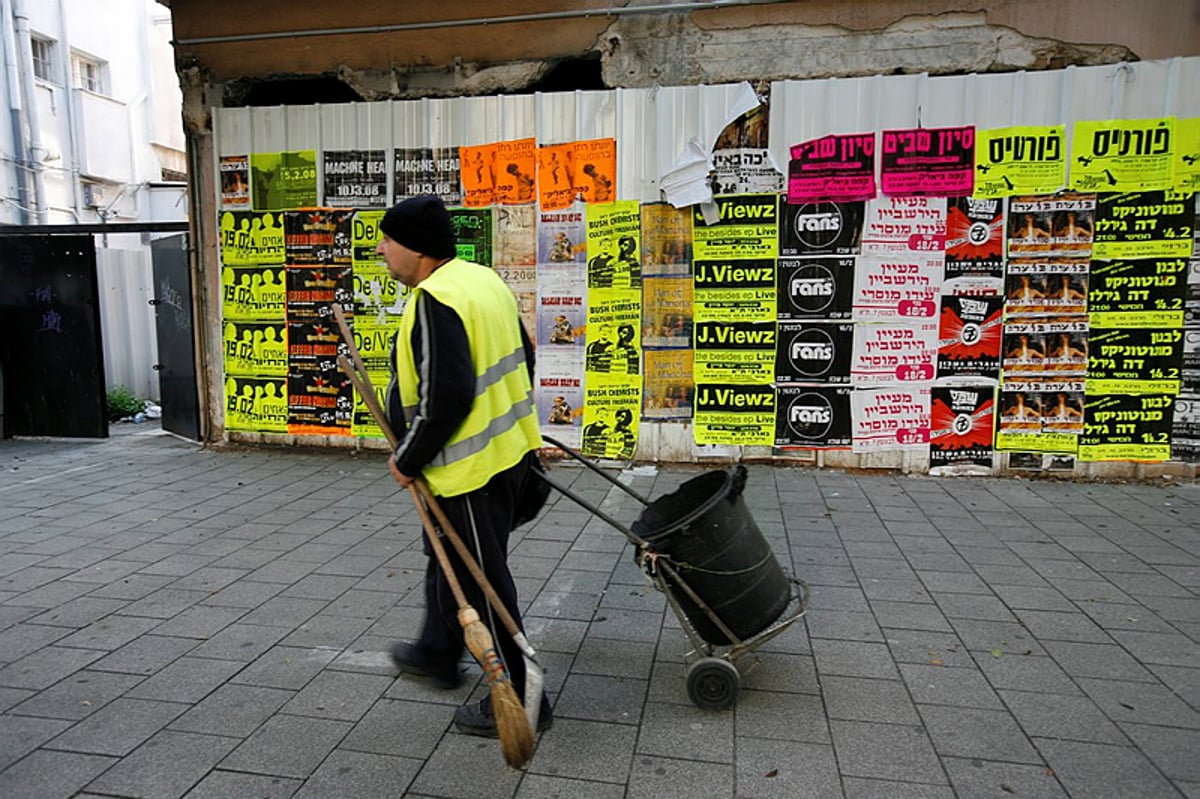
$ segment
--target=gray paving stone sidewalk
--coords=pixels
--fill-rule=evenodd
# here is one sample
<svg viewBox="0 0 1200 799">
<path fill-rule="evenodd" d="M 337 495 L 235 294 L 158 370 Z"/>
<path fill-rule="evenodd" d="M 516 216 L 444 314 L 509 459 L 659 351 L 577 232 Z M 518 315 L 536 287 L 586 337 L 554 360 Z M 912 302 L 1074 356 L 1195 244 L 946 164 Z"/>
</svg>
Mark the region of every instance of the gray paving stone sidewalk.
<svg viewBox="0 0 1200 799">
<path fill-rule="evenodd" d="M 512 563 L 557 715 L 526 771 L 507 769 L 496 743 L 455 733 L 452 710 L 487 690 L 475 679 L 450 692 L 395 673 L 385 653 L 391 641 L 414 635 L 422 615 L 420 521 L 374 453 L 212 450 L 128 425 L 107 442 L 0 441 L 0 797 L 280 798 L 297 797 L 591 798 L 770 797 L 825 799 L 1161 799 L 1200 795 L 1200 485 L 1074 484 L 1004 479 L 939 479 L 753 466 L 745 502 L 785 569 L 811 584 L 808 616 L 739 661 L 742 691 L 734 711 L 706 712 L 688 702 L 684 669 L 688 643 L 674 614 L 637 568 L 622 535 L 563 497 L 514 537 Z M 637 503 L 583 468 L 559 467 L 553 474 L 620 520 L 637 518 Z M 624 475 L 640 493 L 657 499 L 699 471 L 663 467 Z"/>
</svg>

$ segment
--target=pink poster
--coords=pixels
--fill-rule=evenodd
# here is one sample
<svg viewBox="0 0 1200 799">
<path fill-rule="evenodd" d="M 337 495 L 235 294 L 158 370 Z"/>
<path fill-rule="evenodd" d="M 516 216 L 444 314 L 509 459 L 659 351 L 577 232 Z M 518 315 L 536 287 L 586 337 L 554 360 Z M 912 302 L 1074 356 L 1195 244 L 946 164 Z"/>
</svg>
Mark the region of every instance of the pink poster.
<svg viewBox="0 0 1200 799">
<path fill-rule="evenodd" d="M 789 165 L 787 202 L 794 204 L 828 201 L 833 202 L 845 202 L 873 199 L 876 194 L 875 169 L 875 133 L 849 135 L 831 135 L 794 145 L 790 148 L 791 158 Z"/>
<path fill-rule="evenodd" d="M 881 188 L 885 195 L 971 196 L 974 188 L 974 126 L 926 129 L 922 128 L 883 131 L 881 142 Z"/>
</svg>

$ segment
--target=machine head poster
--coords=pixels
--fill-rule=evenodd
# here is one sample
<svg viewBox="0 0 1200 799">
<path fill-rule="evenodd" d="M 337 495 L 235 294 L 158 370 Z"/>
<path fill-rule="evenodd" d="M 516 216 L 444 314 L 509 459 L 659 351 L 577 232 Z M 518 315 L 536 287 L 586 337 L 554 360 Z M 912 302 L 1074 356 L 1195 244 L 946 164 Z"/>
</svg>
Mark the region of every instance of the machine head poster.
<svg viewBox="0 0 1200 799">
<path fill-rule="evenodd" d="M 990 472 L 993 460 L 993 435 L 995 404 L 994 399 L 995 389 L 991 386 L 957 386 L 943 387 L 935 386 L 932 390 L 930 430 L 930 469 L 969 466 L 985 467 Z"/>
<path fill-rule="evenodd" d="M 815 321 L 793 322 L 781 321 L 778 326 L 778 351 L 776 357 L 775 381 L 780 384 L 791 383 L 849 383 L 851 378 L 851 361 L 854 348 L 855 326 L 848 322 L 819 322 Z"/>
<path fill-rule="evenodd" d="M 252 197 L 252 206 L 254 211 L 276 211 L 317 206 L 317 156 L 315 150 L 269 153 L 251 153 L 250 158 Z"/>
<path fill-rule="evenodd" d="M 884 194 L 892 196 L 970 196 L 974 186 L 975 126 L 963 126 L 931 129 L 922 128 L 881 131 L 881 187 Z"/>
<path fill-rule="evenodd" d="M 851 421 L 851 389 L 847 386 L 802 386 L 780 385 L 777 390 L 776 404 L 778 411 L 775 446 L 781 448 L 848 449 L 852 444 Z"/>
<path fill-rule="evenodd" d="M 1174 118 L 1163 118 L 1132 120 L 1079 121 L 1074 124 L 1073 131 L 1070 174 L 1070 188 L 1081 191 L 1114 192 L 1158 190 L 1171 188 L 1174 141 Z"/>
<path fill-rule="evenodd" d="M 696 443 L 756 446 L 772 446 L 775 442 L 775 389 L 770 385 L 747 385 L 710 382 L 706 384 L 696 384 L 694 434 Z"/>
<path fill-rule="evenodd" d="M 1097 199 L 1095 231 L 1092 257 L 1099 259 L 1171 257 L 1187 258 L 1192 250 L 1194 236 L 1195 208 L 1193 195 L 1170 191 L 1153 191 L 1116 194 L 1100 194 Z"/>
<path fill-rule="evenodd" d="M 791 204 L 822 202 L 848 202 L 873 199 L 876 195 L 875 170 L 875 133 L 832 135 L 806 141 L 791 147 L 787 187 L 787 202 Z"/>
<path fill-rule="evenodd" d="M 958 197 L 949 201 L 946 229 L 946 247 L 945 278 L 949 280 L 963 277 L 982 278 L 999 278 L 1003 277 L 1005 230 L 1004 224 L 1003 201 Z"/>
<path fill-rule="evenodd" d="M 1129 394 L 1090 397 L 1087 404 L 1084 433 L 1079 439 L 1078 457 L 1082 461 L 1125 460 L 1160 461 L 1171 458 L 1171 434 L 1174 417 L 1174 397 L 1162 394 L 1127 395 Z"/>
<path fill-rule="evenodd" d="M 460 205 L 463 195 L 460 179 L 460 158 L 458 148 L 452 147 L 420 148 L 397 148 L 393 155 L 393 189 L 395 202 L 412 197 L 423 195 L 439 196 L 447 206 Z"/>
<path fill-rule="evenodd" d="M 1056 193 L 1066 185 L 1066 153 L 1065 126 L 1053 126 L 1019 126 L 976 131 L 975 169 L 976 173 L 974 196 L 978 198 L 999 198 L 1016 195 L 1048 195 Z"/>
<path fill-rule="evenodd" d="M 941 298 L 937 353 L 937 378 L 969 376 L 995 380 L 999 379 L 1001 346 L 1003 337 L 1002 319 L 1004 300 L 998 296 L 945 296 Z"/>
<path fill-rule="evenodd" d="M 865 208 L 865 202 L 810 202 L 797 204 L 782 204 L 779 231 L 778 255 L 783 256 L 838 255 L 853 255 L 861 251 Z"/>
<path fill-rule="evenodd" d="M 817 257 L 813 258 L 781 258 L 777 263 L 777 311 L 779 319 L 844 319 L 852 317 L 855 259 L 851 257 Z"/>
<path fill-rule="evenodd" d="M 329 206 L 363 208 L 381 208 L 386 206 L 388 197 L 386 152 L 382 150 L 328 150 L 323 152 L 324 202 Z"/>
</svg>

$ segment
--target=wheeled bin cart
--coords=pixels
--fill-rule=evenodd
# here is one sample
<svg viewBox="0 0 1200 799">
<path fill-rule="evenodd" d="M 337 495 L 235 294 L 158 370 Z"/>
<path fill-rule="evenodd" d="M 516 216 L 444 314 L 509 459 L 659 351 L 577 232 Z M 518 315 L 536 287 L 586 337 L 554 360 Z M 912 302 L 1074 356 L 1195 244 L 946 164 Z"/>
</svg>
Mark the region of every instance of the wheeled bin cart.
<svg viewBox="0 0 1200 799">
<path fill-rule="evenodd" d="M 693 648 L 686 656 L 687 695 L 697 707 L 715 710 L 730 708 L 736 704 L 741 680 L 735 661 L 784 631 L 807 612 L 808 588 L 803 581 L 786 576 L 742 499 L 747 473 L 743 465 L 710 471 L 688 480 L 675 491 L 654 501 L 648 500 L 554 438 L 542 438 L 644 505 L 641 515 L 628 527 L 545 474 L 539 475 L 555 489 L 625 535 L 635 549 L 635 561 L 666 598 Z"/>
</svg>

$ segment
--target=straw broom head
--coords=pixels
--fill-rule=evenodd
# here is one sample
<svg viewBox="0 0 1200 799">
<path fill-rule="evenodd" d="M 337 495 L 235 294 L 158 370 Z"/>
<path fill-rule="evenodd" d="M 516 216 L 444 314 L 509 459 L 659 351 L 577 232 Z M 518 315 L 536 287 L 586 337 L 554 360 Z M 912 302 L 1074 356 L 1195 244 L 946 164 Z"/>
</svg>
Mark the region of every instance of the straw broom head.
<svg viewBox="0 0 1200 799">
<path fill-rule="evenodd" d="M 463 630 L 466 646 L 481 666 L 490 689 L 492 710 L 504 757 L 509 766 L 521 769 L 531 760 L 535 750 L 534 737 L 527 716 L 494 646 L 492 637 L 488 629 L 480 620 L 477 612 L 470 605 L 459 610 L 458 619 Z"/>
</svg>

